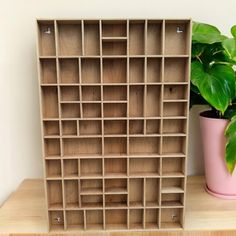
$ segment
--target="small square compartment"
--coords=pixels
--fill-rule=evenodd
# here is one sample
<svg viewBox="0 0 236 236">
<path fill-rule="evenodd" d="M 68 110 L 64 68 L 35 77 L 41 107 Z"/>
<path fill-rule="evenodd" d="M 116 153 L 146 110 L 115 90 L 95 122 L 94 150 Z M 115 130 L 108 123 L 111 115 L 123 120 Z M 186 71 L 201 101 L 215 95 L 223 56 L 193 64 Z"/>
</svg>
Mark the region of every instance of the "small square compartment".
<svg viewBox="0 0 236 236">
<path fill-rule="evenodd" d="M 84 229 L 84 215 L 82 210 L 78 211 L 79 210 L 69 210 L 71 211 L 66 211 L 66 215 L 67 227 L 68 230 L 80 230 Z"/>
<path fill-rule="evenodd" d="M 48 206 L 49 210 L 58 209 L 62 209 L 63 207 L 62 187 L 62 182 L 59 180 L 47 180 L 47 190 Z"/>
<path fill-rule="evenodd" d="M 150 83 L 160 83 L 162 79 L 162 59 L 158 58 L 148 58 L 147 61 L 147 82 Z"/>
<path fill-rule="evenodd" d="M 145 222 L 145 228 L 148 229 L 155 229 L 159 228 L 159 209 L 146 209 L 145 212 L 146 210 L 145 214 L 146 212 L 145 217 L 146 215 Z"/>
<path fill-rule="evenodd" d="M 100 159 L 81 159 L 80 162 L 80 170 L 81 176 L 90 176 L 88 177 L 92 176 L 96 177 L 98 176 L 102 176 L 102 160 Z"/>
<path fill-rule="evenodd" d="M 105 215 L 106 229 L 127 229 L 127 210 L 123 209 L 116 209 L 112 210 L 107 210 L 105 211 Z"/>
<path fill-rule="evenodd" d="M 129 63 L 129 82 L 132 83 L 144 83 L 144 59 L 142 58 L 130 58 Z"/>
<path fill-rule="evenodd" d="M 77 133 L 77 121 L 75 120 L 69 120 L 65 121 L 66 120 L 62 121 L 62 135 L 66 136 L 67 135 L 75 135 L 76 137 Z"/>
<path fill-rule="evenodd" d="M 98 208 L 98 207 L 102 208 L 103 204 L 103 199 L 102 195 L 82 195 L 81 198 L 81 206 L 84 208 Z"/>
<path fill-rule="evenodd" d="M 160 120 L 158 119 L 149 119 L 151 120 L 146 120 L 146 133 L 149 134 L 155 134 L 159 135 L 160 133 Z"/>
<path fill-rule="evenodd" d="M 163 122 L 163 134 L 186 134 L 186 127 L 187 123 L 185 119 L 164 119 Z"/>
<path fill-rule="evenodd" d="M 127 192 L 127 179 L 105 179 L 105 193 L 108 194 L 126 194 Z M 116 172 L 111 172 L 114 173 Z"/>
<path fill-rule="evenodd" d="M 161 211 L 161 228 L 164 229 L 182 229 L 183 223 L 183 209 L 181 208 L 162 208 Z"/>
<path fill-rule="evenodd" d="M 46 176 L 49 178 L 56 178 L 61 177 L 62 174 L 61 169 L 61 160 L 46 160 Z"/>
<path fill-rule="evenodd" d="M 147 90 L 146 105 L 146 116 L 149 117 L 159 117 L 160 115 L 160 110 L 161 92 L 161 87 L 157 85 L 153 85 L 155 86 L 147 86 Z"/>
<path fill-rule="evenodd" d="M 125 103 L 115 103 L 117 104 L 109 103 L 105 103 L 103 104 L 104 112 L 104 117 L 126 117 L 127 115 L 127 104 Z"/>
<path fill-rule="evenodd" d="M 186 145 L 186 137 L 163 137 L 162 150 L 162 154 L 180 154 L 184 155 L 186 151 L 185 149 Z"/>
<path fill-rule="evenodd" d="M 63 212 L 62 210 L 60 211 L 49 211 L 49 225 L 50 231 L 59 230 L 64 230 L 64 219 Z"/>
<path fill-rule="evenodd" d="M 64 170 L 64 177 L 75 177 L 75 178 L 79 176 L 79 171 L 78 166 L 79 168 L 78 161 L 77 159 L 65 159 L 63 160 Z"/>
<path fill-rule="evenodd" d="M 129 212 L 129 228 L 132 229 L 142 229 L 143 227 L 143 209 L 130 209 Z"/>
<path fill-rule="evenodd" d="M 118 175 L 126 175 L 127 173 L 127 159 L 125 158 L 109 158 L 105 159 L 105 175 L 117 176 Z"/>
<path fill-rule="evenodd" d="M 103 83 L 126 83 L 127 81 L 127 59 L 125 58 L 116 58 L 114 59 L 108 58 L 104 59 L 103 60 Z"/>
<path fill-rule="evenodd" d="M 82 120 L 80 121 L 79 122 L 79 127 L 80 135 L 101 135 L 101 121 L 93 120 Z"/>
<path fill-rule="evenodd" d="M 129 116 L 134 117 L 143 117 L 144 115 L 144 109 L 143 105 L 144 101 L 144 86 L 138 86 L 134 85 L 136 86 L 130 86 L 129 91 Z"/>
<path fill-rule="evenodd" d="M 111 39 L 107 40 L 103 40 L 102 45 L 102 51 L 103 55 L 126 55 L 127 53 L 127 43 L 125 39 L 125 41 L 121 40 L 116 40 Z"/>
<path fill-rule="evenodd" d="M 65 200 L 66 208 L 78 208 L 79 206 L 79 185 L 78 180 L 66 180 L 64 181 L 65 195 Z"/>
<path fill-rule="evenodd" d="M 60 89 L 61 97 L 61 101 L 78 101 L 80 100 L 79 91 L 79 87 L 77 86 L 61 86 Z"/>
<path fill-rule="evenodd" d="M 63 103 L 62 105 L 61 103 L 61 108 L 62 118 L 80 118 L 80 104 L 76 103 L 75 104 L 73 103 Z"/>
<path fill-rule="evenodd" d="M 60 83 L 65 84 L 75 84 L 79 83 L 79 64 L 78 59 L 64 58 L 63 59 L 59 59 L 59 66 L 60 74 L 59 72 L 60 78 Z"/>
<path fill-rule="evenodd" d="M 100 101 L 101 99 L 101 90 L 100 86 L 82 86 L 82 99 L 83 103 L 85 101 Z"/>
<path fill-rule="evenodd" d="M 146 181 L 146 192 L 145 190 L 146 197 L 145 195 L 146 205 L 148 207 L 155 207 L 159 206 L 159 202 L 160 186 L 160 179 L 156 178 L 147 178 Z"/>
<path fill-rule="evenodd" d="M 126 101 L 127 99 L 127 87 L 125 86 L 104 86 L 103 89 L 103 100 L 106 101 Z"/>
<path fill-rule="evenodd" d="M 106 138 L 105 136 L 104 143 L 104 151 L 105 155 L 126 155 L 127 153 L 127 142 L 126 138 L 118 137 L 112 137 Z"/>
<path fill-rule="evenodd" d="M 105 135 L 120 134 L 126 134 L 127 132 L 127 122 L 124 120 L 105 120 L 104 123 L 104 133 Z"/>
<path fill-rule="evenodd" d="M 80 21 L 74 22 L 76 21 L 58 21 L 58 37 L 59 51 L 59 55 L 65 55 L 63 56 L 74 55 L 81 55 L 82 53 L 82 42 L 81 23 Z"/>
<path fill-rule="evenodd" d="M 114 22 L 103 20 L 102 23 L 102 36 L 105 37 L 126 37 L 127 35 L 127 26 L 126 21 L 114 21 Z"/>
<path fill-rule="evenodd" d="M 60 140 L 58 139 L 45 139 L 44 143 L 45 151 L 44 149 L 45 153 L 46 158 L 47 157 L 56 156 L 60 156 L 61 152 L 60 154 Z"/>
<path fill-rule="evenodd" d="M 86 210 L 86 229 L 91 230 L 103 229 L 103 211 L 101 210 Z"/>
<path fill-rule="evenodd" d="M 56 64 L 56 60 L 54 59 L 40 59 L 40 71 L 41 83 L 44 84 L 56 84 L 57 82 L 57 77 Z"/>
<path fill-rule="evenodd" d="M 188 85 L 164 85 L 164 100 L 172 100 L 187 99 L 188 97 Z"/>
<path fill-rule="evenodd" d="M 185 171 L 185 159 L 182 157 L 166 157 L 162 159 L 162 175 L 165 176 L 179 176 L 184 175 Z"/>
<path fill-rule="evenodd" d="M 183 206 L 184 198 L 184 197 L 183 193 L 169 193 L 167 194 L 162 194 L 161 199 L 161 205 L 163 206 L 172 207 L 176 207 Z"/>
<path fill-rule="evenodd" d="M 120 208 L 122 207 L 123 208 L 127 207 L 127 194 L 116 194 L 112 193 L 114 194 L 106 194 L 105 197 L 105 207 Z"/>
<path fill-rule="evenodd" d="M 179 193 L 183 193 L 184 191 L 184 178 L 182 177 L 170 177 L 166 178 L 162 178 L 162 188 L 161 190 L 162 194 Z"/>
<path fill-rule="evenodd" d="M 43 122 L 44 130 L 44 136 L 58 136 L 60 135 L 59 122 L 60 121 L 45 121 Z"/>
<path fill-rule="evenodd" d="M 129 201 L 130 207 L 142 207 L 143 205 L 144 198 L 144 194 L 143 185 L 144 187 L 143 179 L 135 178 L 130 178 L 129 181 Z"/>
<path fill-rule="evenodd" d="M 182 117 L 186 117 L 187 113 L 187 108 L 188 110 L 187 103 L 188 102 L 167 102 L 169 103 L 164 103 L 163 108 L 163 116 L 166 117 L 174 117 L 178 116 Z"/>
<path fill-rule="evenodd" d="M 144 134 L 143 127 L 144 129 L 144 121 L 142 120 L 130 120 L 129 123 L 129 134 Z"/>
<path fill-rule="evenodd" d="M 80 194 L 83 195 L 93 195 L 102 194 L 103 192 L 103 183 L 102 179 L 82 179 L 81 182 Z"/>
<path fill-rule="evenodd" d="M 83 84 L 98 83 L 102 82 L 101 81 L 100 76 L 100 61 L 99 59 L 89 58 L 82 58 L 81 61 L 81 79 Z"/>
<path fill-rule="evenodd" d="M 83 118 L 94 118 L 101 117 L 101 104 L 91 103 L 87 103 L 82 105 L 83 109 Z"/>
</svg>

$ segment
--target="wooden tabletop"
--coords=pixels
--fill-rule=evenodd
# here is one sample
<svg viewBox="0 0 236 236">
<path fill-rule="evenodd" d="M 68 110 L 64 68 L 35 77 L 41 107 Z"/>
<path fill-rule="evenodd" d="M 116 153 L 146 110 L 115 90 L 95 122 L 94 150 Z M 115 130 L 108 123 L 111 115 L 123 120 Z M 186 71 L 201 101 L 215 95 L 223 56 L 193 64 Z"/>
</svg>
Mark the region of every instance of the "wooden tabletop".
<svg viewBox="0 0 236 236">
<path fill-rule="evenodd" d="M 227 230 L 227 234 L 224 233 L 216 235 L 236 235 L 236 201 L 230 200 L 221 200 L 207 194 L 204 189 L 204 178 L 201 176 L 195 176 L 193 177 L 188 177 L 187 192 L 186 220 L 184 234 L 174 234 L 175 236 L 180 235 L 200 235 L 194 231 L 218 231 Z M 45 203 L 44 195 L 43 180 L 39 179 L 26 179 L 21 184 L 17 190 L 13 193 L 0 209 L 0 235 L 6 234 L 23 233 L 46 234 L 47 230 Z M 90 235 L 88 236 L 97 235 L 115 236 L 122 235 L 138 235 L 143 236 L 158 235 L 154 232 L 143 232 L 131 234 L 130 232 L 118 233 L 101 232 L 101 233 L 90 234 L 84 233 L 78 235 Z M 170 234 L 161 233 L 160 235 L 166 235 L 170 236 Z M 235 231 L 229 234 L 229 230 L 235 230 Z M 195 233 L 188 234 L 190 231 Z M 204 236 L 209 234 L 204 234 Z"/>
</svg>

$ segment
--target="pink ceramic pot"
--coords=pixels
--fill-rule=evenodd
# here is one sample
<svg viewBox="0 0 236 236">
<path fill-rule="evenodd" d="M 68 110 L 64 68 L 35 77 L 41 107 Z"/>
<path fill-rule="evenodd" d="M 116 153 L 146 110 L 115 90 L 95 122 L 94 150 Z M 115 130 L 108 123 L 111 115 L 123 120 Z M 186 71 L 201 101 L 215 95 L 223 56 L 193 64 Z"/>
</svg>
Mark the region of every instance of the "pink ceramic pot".
<svg viewBox="0 0 236 236">
<path fill-rule="evenodd" d="M 224 119 L 209 118 L 210 111 L 200 113 L 200 125 L 202 137 L 203 148 L 205 167 L 206 186 L 206 190 L 211 194 L 217 197 L 227 199 L 236 199 L 236 170 L 231 176 L 227 171 L 225 161 L 225 148 L 226 140 L 224 136 L 224 132 L 229 120 Z"/>
</svg>

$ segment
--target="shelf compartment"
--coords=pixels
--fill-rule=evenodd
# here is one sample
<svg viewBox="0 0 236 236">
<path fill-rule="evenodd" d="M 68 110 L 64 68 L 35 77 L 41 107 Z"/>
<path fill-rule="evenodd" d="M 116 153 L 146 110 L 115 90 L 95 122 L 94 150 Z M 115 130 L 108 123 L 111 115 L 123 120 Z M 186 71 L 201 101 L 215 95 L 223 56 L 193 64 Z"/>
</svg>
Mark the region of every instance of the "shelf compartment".
<svg viewBox="0 0 236 236">
<path fill-rule="evenodd" d="M 65 196 L 65 204 L 67 209 L 70 208 L 79 208 L 79 185 L 78 180 L 64 180 Z"/>
<path fill-rule="evenodd" d="M 189 33 L 190 27 L 189 22 L 179 21 L 166 21 L 165 28 L 165 54 L 168 55 L 182 55 L 189 54 Z"/>
<path fill-rule="evenodd" d="M 66 58 L 62 58 L 64 59 L 59 59 L 59 69 L 60 83 L 65 84 L 74 84 L 79 83 L 79 64 L 78 59 Z"/>
<path fill-rule="evenodd" d="M 115 134 L 113 135 L 120 134 L 126 134 L 127 132 L 127 122 L 124 120 L 105 120 L 104 123 L 104 134 L 106 135 L 110 135 Z"/>
<path fill-rule="evenodd" d="M 164 100 L 176 100 L 187 99 L 188 97 L 188 85 L 164 85 L 164 97 L 163 95 Z"/>
<path fill-rule="evenodd" d="M 61 160 L 47 160 L 46 163 L 46 176 L 49 178 L 57 178 L 62 176 L 61 167 Z"/>
<path fill-rule="evenodd" d="M 82 120 L 80 121 L 79 122 L 79 129 L 81 137 L 83 135 L 101 135 L 102 131 L 101 130 L 101 121 L 91 120 Z"/>
<path fill-rule="evenodd" d="M 147 58 L 147 83 L 160 83 L 162 80 L 162 59 L 160 58 Z"/>
<path fill-rule="evenodd" d="M 56 156 L 60 156 L 61 152 L 60 151 L 60 140 L 58 139 L 51 138 L 49 139 L 45 139 L 44 142 L 44 146 L 45 156 L 47 157 Z"/>
<path fill-rule="evenodd" d="M 147 50 L 146 54 L 151 55 L 161 55 L 162 53 L 162 37 L 163 25 L 162 21 L 160 21 L 148 20 L 147 27 Z"/>
<path fill-rule="evenodd" d="M 126 208 L 127 206 L 127 194 L 106 194 L 105 197 L 105 207 L 108 208 Z"/>
<path fill-rule="evenodd" d="M 66 211 L 66 215 L 67 229 L 70 230 L 80 230 L 84 229 L 84 215 L 82 210 L 78 211 L 79 210 L 69 210 L 71 211 Z"/>
<path fill-rule="evenodd" d="M 159 209 L 146 209 L 145 212 L 146 210 L 145 214 L 146 212 L 145 217 L 146 215 L 145 222 L 145 228 L 148 229 L 155 229 L 159 228 Z"/>
<path fill-rule="evenodd" d="M 115 105 L 111 103 L 105 103 L 104 105 L 103 103 L 104 113 L 104 117 L 126 117 L 127 115 L 127 105 L 124 103 L 116 103 Z"/>
<path fill-rule="evenodd" d="M 80 100 L 79 91 L 79 87 L 75 86 L 61 86 L 60 89 L 61 97 L 61 101 L 78 101 Z"/>
<path fill-rule="evenodd" d="M 101 90 L 100 86 L 82 86 L 82 101 L 100 101 L 101 99 Z"/>
<path fill-rule="evenodd" d="M 185 120 L 178 119 L 172 120 L 167 120 L 169 119 L 165 120 L 164 118 L 163 123 L 163 134 L 186 134 L 186 125 L 187 125 Z"/>
<path fill-rule="evenodd" d="M 40 62 L 40 71 L 41 83 L 44 84 L 56 84 L 57 82 L 57 77 L 56 64 L 56 60 L 54 59 L 41 59 Z"/>
<path fill-rule="evenodd" d="M 103 41 L 102 44 L 102 54 L 105 55 L 126 55 L 127 53 L 127 42 L 125 41 Z"/>
<path fill-rule="evenodd" d="M 114 210 L 107 210 L 105 211 L 105 215 L 106 229 L 123 229 L 127 229 L 127 210 L 123 209 L 116 209 Z"/>
<path fill-rule="evenodd" d="M 83 195 L 95 195 L 102 194 L 103 192 L 103 185 L 102 180 L 96 179 L 91 179 L 87 180 L 83 179 L 81 181 L 81 190 L 80 194 Z"/>
<path fill-rule="evenodd" d="M 147 178 L 146 181 L 146 192 L 145 190 L 146 197 L 145 195 L 146 205 L 148 207 L 159 206 L 159 202 L 160 184 L 160 179 L 158 178 Z"/>
<path fill-rule="evenodd" d="M 161 205 L 165 207 L 178 207 L 183 206 L 184 198 L 184 194 L 182 193 L 170 193 L 166 194 L 162 194 L 161 197 Z"/>
<path fill-rule="evenodd" d="M 45 121 L 43 122 L 44 132 L 44 136 L 58 136 L 60 135 L 59 122 L 60 121 Z"/>
<path fill-rule="evenodd" d="M 108 194 L 124 194 L 128 192 L 127 187 L 127 179 L 105 179 L 105 193 Z M 110 171 L 110 168 L 107 173 L 118 173 L 115 168 L 115 171 Z M 121 169 L 121 173 L 124 173 L 124 169 Z M 125 167 L 126 169 L 126 164 Z"/>
<path fill-rule="evenodd" d="M 84 51 L 85 55 L 99 55 L 100 53 L 100 47 L 99 42 L 100 38 L 99 31 L 99 21 L 95 21 L 88 20 L 84 21 Z"/>
<path fill-rule="evenodd" d="M 144 134 L 144 130 L 143 129 L 144 125 L 144 121 L 142 120 L 130 120 L 129 123 L 129 134 Z"/>
<path fill-rule="evenodd" d="M 130 176 L 159 176 L 160 172 L 160 162 L 159 158 L 151 158 L 146 157 L 142 158 L 130 158 L 129 162 L 130 172 L 129 170 Z"/>
<path fill-rule="evenodd" d="M 67 56 L 72 55 L 82 55 L 82 39 L 81 26 L 81 22 L 79 21 L 72 21 L 68 22 L 59 21 L 58 24 L 58 37 L 59 51 L 59 55 L 63 55 Z"/>
<path fill-rule="evenodd" d="M 188 67 L 189 67 L 188 63 L 188 59 L 184 58 L 165 58 L 164 63 L 164 81 L 165 83 L 182 82 L 188 82 Z"/>
<path fill-rule="evenodd" d="M 149 117 L 159 117 L 160 115 L 160 110 L 161 92 L 161 87 L 157 85 L 153 85 L 155 86 L 147 86 L 147 90 L 146 105 L 146 116 Z"/>
<path fill-rule="evenodd" d="M 98 83 L 102 82 L 101 81 L 100 76 L 100 61 L 99 59 L 89 58 L 82 58 L 81 61 L 81 80 L 83 84 Z"/>
<path fill-rule="evenodd" d="M 81 198 L 81 207 L 88 208 L 102 208 L 103 204 L 103 199 L 102 195 L 82 195 Z"/>
<path fill-rule="evenodd" d="M 142 55 L 146 53 L 144 53 L 145 45 L 144 35 L 145 22 L 141 20 L 142 21 L 138 21 L 137 20 L 133 21 L 130 21 L 129 30 L 129 51 L 130 55 Z"/>
<path fill-rule="evenodd" d="M 105 58 L 107 59 L 103 59 L 103 83 L 126 83 L 127 79 L 127 59 L 125 58 Z"/>
<path fill-rule="evenodd" d="M 181 229 L 183 224 L 183 209 L 179 208 L 165 208 L 161 209 L 161 228 L 166 229 Z"/>
<path fill-rule="evenodd" d="M 142 178 L 130 178 L 129 181 L 129 206 L 132 207 L 141 207 L 143 206 L 144 196 L 144 188 L 143 190 L 144 183 Z"/>
<path fill-rule="evenodd" d="M 123 155 L 127 154 L 127 142 L 126 138 L 118 137 L 112 137 L 106 138 L 105 136 L 104 141 L 104 154 L 107 155 Z"/>
<path fill-rule="evenodd" d="M 151 120 L 146 120 L 146 133 L 149 134 L 155 134 L 159 135 L 160 133 L 160 126 L 161 128 L 160 123 L 161 121 L 158 119 L 149 119 Z"/>
<path fill-rule="evenodd" d="M 135 154 L 142 154 L 144 155 L 157 154 L 157 156 L 160 152 L 160 142 L 159 138 L 155 137 L 130 137 L 130 155 Z"/>
<path fill-rule="evenodd" d="M 129 212 L 129 228 L 132 229 L 143 229 L 143 209 L 130 209 Z"/>
<path fill-rule="evenodd" d="M 182 177 L 185 173 L 185 159 L 180 157 L 166 157 L 162 159 L 162 175 L 165 176 L 177 176 L 182 175 Z"/>
<path fill-rule="evenodd" d="M 102 23 L 102 36 L 105 37 L 126 37 L 127 35 L 127 25 L 126 21 L 109 21 L 103 20 Z"/>
<path fill-rule="evenodd" d="M 55 36 L 54 21 L 44 21 L 42 22 L 38 22 L 38 33 L 39 37 L 38 39 L 39 51 L 39 55 L 42 56 L 54 56 L 56 55 L 55 40 Z"/>
<path fill-rule="evenodd" d="M 85 154 L 86 155 L 101 155 L 102 151 L 102 147 L 101 140 L 100 138 L 82 138 L 84 139 L 76 138 L 65 138 L 67 139 L 63 139 L 63 145 L 64 155 L 67 156 L 73 156 Z"/>
<path fill-rule="evenodd" d="M 161 190 L 162 194 L 179 193 L 183 193 L 184 191 L 184 178 L 170 177 L 166 178 L 162 178 L 162 188 Z"/>
<path fill-rule="evenodd" d="M 129 61 L 129 83 L 144 83 L 144 76 L 145 78 L 144 69 L 144 59 L 142 58 L 130 58 Z"/>
<path fill-rule="evenodd" d="M 86 210 L 86 229 L 91 230 L 103 229 L 103 211 L 101 210 Z"/>
<path fill-rule="evenodd" d="M 66 121 L 62 121 L 62 135 L 64 136 L 68 135 L 72 135 L 77 136 L 77 121 L 75 120 L 68 120 Z"/>
<path fill-rule="evenodd" d="M 187 154 L 185 152 L 186 142 L 186 137 L 163 137 L 162 150 L 162 154 Z"/>
<path fill-rule="evenodd" d="M 41 91 L 42 91 L 42 102 L 43 118 L 57 118 L 59 117 L 58 104 L 58 92 L 57 87 L 43 87 Z"/>
<path fill-rule="evenodd" d="M 81 159 L 80 162 L 80 170 L 81 176 L 102 176 L 102 160 L 100 159 Z"/>
<path fill-rule="evenodd" d="M 106 101 L 126 101 L 127 99 L 127 87 L 125 86 L 104 86 L 103 89 L 103 100 Z"/>
<path fill-rule="evenodd" d="M 63 211 L 49 211 L 49 225 L 50 231 L 59 230 L 64 230 L 64 218 Z"/>
<path fill-rule="evenodd" d="M 77 178 L 79 175 L 79 167 L 78 160 L 76 159 L 65 159 L 63 160 L 64 172 L 64 177 L 73 177 Z"/>
<path fill-rule="evenodd" d="M 132 117 L 143 117 L 144 115 L 144 106 L 143 108 L 144 100 L 144 86 L 138 86 L 134 85 L 136 86 L 130 86 L 129 97 L 129 116 Z"/>
<path fill-rule="evenodd" d="M 72 104 L 73 103 L 64 103 L 62 104 L 61 105 L 61 112 L 62 118 L 80 118 L 80 104 L 76 103 Z"/>
<path fill-rule="evenodd" d="M 56 210 L 61 209 L 63 208 L 63 204 L 62 187 L 62 182 L 59 180 L 47 180 L 47 188 L 48 206 L 49 210 Z"/>
<path fill-rule="evenodd" d="M 88 104 L 83 104 L 82 109 L 83 107 L 83 117 L 86 118 L 92 118 L 101 117 L 101 104 L 100 104 L 86 103 Z"/>
<path fill-rule="evenodd" d="M 163 106 L 163 117 L 171 117 L 182 116 L 186 117 L 187 113 L 188 106 L 186 105 L 189 105 L 185 102 L 171 102 L 167 103 L 164 103 Z"/>
</svg>

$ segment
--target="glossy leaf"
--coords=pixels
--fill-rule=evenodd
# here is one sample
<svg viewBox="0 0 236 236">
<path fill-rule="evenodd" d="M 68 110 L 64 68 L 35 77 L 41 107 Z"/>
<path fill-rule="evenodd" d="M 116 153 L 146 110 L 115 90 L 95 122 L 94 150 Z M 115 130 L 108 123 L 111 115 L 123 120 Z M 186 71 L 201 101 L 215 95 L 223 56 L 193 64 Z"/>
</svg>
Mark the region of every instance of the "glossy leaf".
<svg viewBox="0 0 236 236">
<path fill-rule="evenodd" d="M 192 47 L 192 57 L 197 57 L 201 56 L 201 55 L 204 51 L 207 45 L 206 44 L 196 43 L 197 44 L 193 44 Z"/>
<path fill-rule="evenodd" d="M 235 25 L 231 27 L 231 33 L 234 38 L 236 38 L 236 25 Z"/>
<path fill-rule="evenodd" d="M 231 60 L 236 61 L 236 39 L 232 38 L 233 39 L 227 39 L 222 42 L 222 44 L 227 54 Z"/>
</svg>

